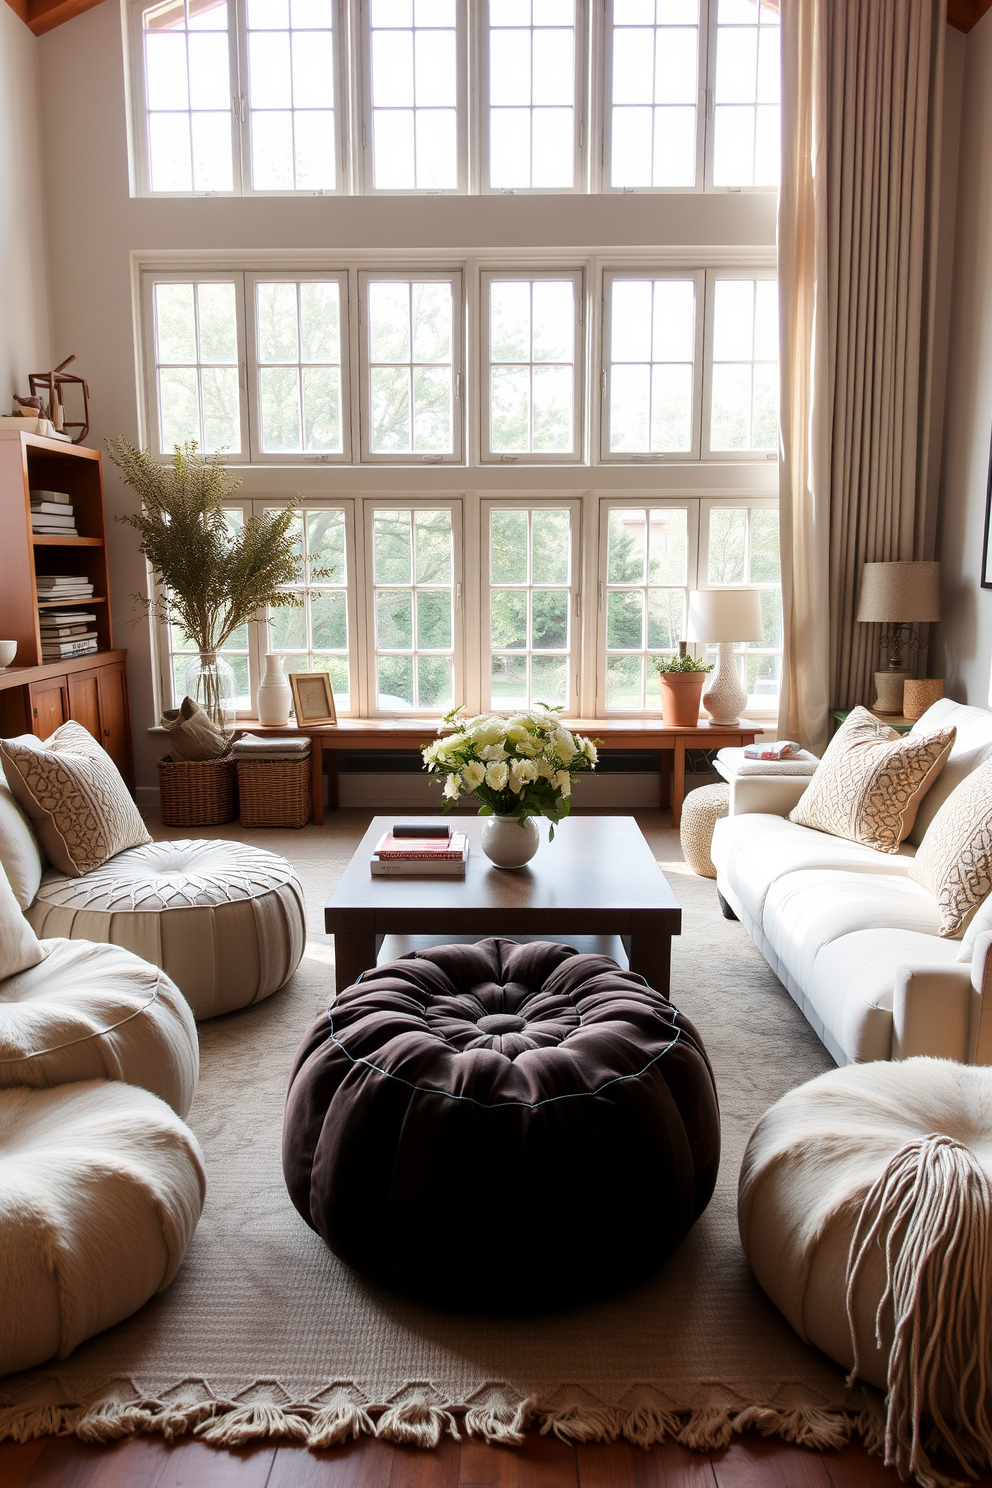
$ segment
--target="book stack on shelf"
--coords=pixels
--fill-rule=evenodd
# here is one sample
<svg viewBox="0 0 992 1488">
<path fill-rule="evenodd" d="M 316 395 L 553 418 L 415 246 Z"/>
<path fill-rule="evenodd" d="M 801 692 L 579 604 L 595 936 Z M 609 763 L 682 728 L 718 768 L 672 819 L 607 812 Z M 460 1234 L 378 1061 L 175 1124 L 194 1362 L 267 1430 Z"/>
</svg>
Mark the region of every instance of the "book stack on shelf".
<svg viewBox="0 0 992 1488">
<path fill-rule="evenodd" d="M 30 488 L 30 497 L 32 533 L 36 535 L 67 537 L 78 537 L 73 504 L 69 494 L 52 490 Z"/>
<path fill-rule="evenodd" d="M 453 831 L 447 825 L 397 824 L 379 839 L 370 862 L 371 876 L 435 876 L 464 877 L 470 846 L 467 835 Z"/>
<path fill-rule="evenodd" d="M 98 646 L 95 612 L 87 612 L 41 610 L 39 614 L 43 661 L 48 662 L 95 652 Z"/>
<path fill-rule="evenodd" d="M 57 601 L 61 602 L 85 600 L 93 597 L 94 585 L 83 575 L 53 575 L 39 574 L 35 577 L 39 602 Z"/>
</svg>

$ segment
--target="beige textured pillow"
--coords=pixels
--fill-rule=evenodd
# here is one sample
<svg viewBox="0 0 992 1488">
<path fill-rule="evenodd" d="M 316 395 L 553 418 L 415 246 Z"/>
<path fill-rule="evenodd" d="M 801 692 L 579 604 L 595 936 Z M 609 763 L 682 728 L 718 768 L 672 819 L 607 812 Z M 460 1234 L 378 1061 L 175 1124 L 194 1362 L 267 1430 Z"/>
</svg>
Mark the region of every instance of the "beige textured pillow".
<svg viewBox="0 0 992 1488">
<path fill-rule="evenodd" d="M 972 772 L 951 794 L 939 809 L 928 828 L 909 871 L 909 876 L 929 890 L 937 900 L 941 921 L 941 936 L 954 937 L 992 891 L 992 760 Z"/>
<path fill-rule="evenodd" d="M 2 867 L 0 867 L 0 980 L 14 976 L 39 963 L 46 954 L 34 931 L 23 915 Z"/>
<path fill-rule="evenodd" d="M 952 727 L 927 734 L 901 737 L 862 707 L 854 708 L 830 743 L 810 784 L 789 816 L 793 822 L 893 854 L 911 830 L 920 801 L 940 771 L 953 745 L 956 730 Z"/>
<path fill-rule="evenodd" d="M 0 741 L 0 758 L 11 791 L 33 824 L 51 863 L 67 876 L 82 876 L 125 849 L 145 844 L 151 840 L 124 782 L 108 754 L 79 723 L 67 721 L 44 743 L 29 735 Z"/>
</svg>

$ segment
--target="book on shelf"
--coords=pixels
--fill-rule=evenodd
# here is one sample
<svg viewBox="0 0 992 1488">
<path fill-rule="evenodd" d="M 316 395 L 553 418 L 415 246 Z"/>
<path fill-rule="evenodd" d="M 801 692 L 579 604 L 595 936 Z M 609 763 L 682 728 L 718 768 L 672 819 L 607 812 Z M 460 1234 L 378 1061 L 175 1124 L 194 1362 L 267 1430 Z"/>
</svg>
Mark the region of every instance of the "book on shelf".
<svg viewBox="0 0 992 1488">
<path fill-rule="evenodd" d="M 375 856 L 370 859 L 370 871 L 372 876 L 421 877 L 445 876 L 463 878 L 465 874 L 469 848 L 467 843 L 464 853 L 456 857 L 415 859 L 394 859 L 382 860 Z"/>
<path fill-rule="evenodd" d="M 57 525 L 53 526 L 32 522 L 32 534 L 42 536 L 56 536 L 64 538 L 71 538 L 80 536 L 75 525 Z"/>
<path fill-rule="evenodd" d="M 452 832 L 449 838 L 427 837 L 415 838 L 406 836 L 398 837 L 390 831 L 383 834 L 375 846 L 374 854 L 381 861 L 435 861 L 456 860 L 464 856 L 468 845 L 467 835 L 461 832 Z"/>
<path fill-rule="evenodd" d="M 73 626 L 95 622 L 96 618 L 95 612 L 44 610 L 39 612 L 39 622 L 43 630 L 47 628 L 57 628 L 63 626 Z"/>
<path fill-rule="evenodd" d="M 39 574 L 36 576 L 37 588 L 56 591 L 66 588 L 78 588 L 90 583 L 85 575 L 57 575 Z"/>
<path fill-rule="evenodd" d="M 42 653 L 43 659 L 55 660 L 95 652 L 98 648 L 96 636 L 88 639 L 86 638 L 42 644 Z"/>
<path fill-rule="evenodd" d="M 72 498 L 68 493 L 38 488 L 30 488 L 30 496 L 32 507 L 37 502 L 55 504 L 60 506 L 71 505 Z"/>
<path fill-rule="evenodd" d="M 90 631 L 86 623 L 73 625 L 49 626 L 42 624 L 40 628 L 43 643 L 53 639 L 81 638 L 96 633 Z"/>
<path fill-rule="evenodd" d="M 47 501 L 36 501 L 32 499 L 30 504 L 32 515 L 45 516 L 55 516 L 61 519 L 74 520 L 74 508 L 71 503 L 66 503 Z"/>
</svg>

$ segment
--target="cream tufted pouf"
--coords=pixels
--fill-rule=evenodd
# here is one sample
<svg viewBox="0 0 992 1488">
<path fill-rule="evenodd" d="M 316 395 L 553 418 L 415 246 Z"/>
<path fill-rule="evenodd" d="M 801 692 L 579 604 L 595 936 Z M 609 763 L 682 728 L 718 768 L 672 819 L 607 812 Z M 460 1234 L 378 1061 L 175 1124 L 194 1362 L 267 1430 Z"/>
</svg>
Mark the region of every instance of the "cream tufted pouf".
<svg viewBox="0 0 992 1488">
<path fill-rule="evenodd" d="M 202 1156 L 195 1138 L 169 1107 L 148 1092 L 118 1082 L 94 1081 L 42 1090 L 22 1088 L 0 1091 L 0 1374 L 13 1373 L 71 1353 L 82 1341 L 127 1318 L 173 1280 L 200 1216 L 206 1191 Z"/>
<path fill-rule="evenodd" d="M 710 857 L 710 850 L 714 828 L 717 821 L 729 814 L 730 787 L 726 783 L 694 788 L 684 798 L 680 827 L 680 839 L 685 860 L 697 875 L 715 879 L 717 874 Z"/>
<path fill-rule="evenodd" d="M 992 1372 L 992 1338 L 986 1322 L 992 1289 L 992 1070 L 938 1059 L 915 1058 L 897 1062 L 875 1062 L 833 1070 L 786 1094 L 758 1122 L 745 1153 L 739 1185 L 739 1226 L 744 1252 L 761 1286 L 800 1336 L 850 1370 L 856 1359 L 858 1376 L 888 1393 L 887 1405 L 892 1461 L 915 1473 L 926 1461 L 919 1433 L 921 1417 L 937 1405 L 954 1427 L 944 1446 L 987 1462 L 992 1443 L 985 1417 L 987 1382 Z M 876 1340 L 876 1315 L 888 1285 L 890 1294 L 878 1319 L 880 1344 Z"/>
<path fill-rule="evenodd" d="M 275 854 L 234 841 L 182 840 L 151 843 L 118 854 L 101 867 L 77 879 L 47 872 L 27 917 L 40 938 L 61 937 L 111 943 L 129 950 L 162 968 L 181 990 L 199 1021 L 263 1000 L 283 986 L 298 965 L 306 941 L 303 890 L 288 861 Z"/>
<path fill-rule="evenodd" d="M 176 986 L 159 968 L 118 947 L 55 938 L 42 943 L 46 955 L 40 963 L 0 982 L 0 1088 L 27 1086 L 42 1088 L 101 1078 L 121 1081 L 152 1092 L 185 1118 L 196 1088 L 198 1069 L 198 1038 L 190 1007 Z"/>
</svg>

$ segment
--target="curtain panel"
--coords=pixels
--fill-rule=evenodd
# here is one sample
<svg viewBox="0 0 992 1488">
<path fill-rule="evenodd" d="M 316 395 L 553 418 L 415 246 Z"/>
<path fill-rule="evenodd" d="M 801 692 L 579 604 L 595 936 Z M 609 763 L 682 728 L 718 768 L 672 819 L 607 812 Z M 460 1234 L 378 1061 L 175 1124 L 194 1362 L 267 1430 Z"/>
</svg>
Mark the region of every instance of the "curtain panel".
<svg viewBox="0 0 992 1488">
<path fill-rule="evenodd" d="M 828 709 L 872 701 L 874 671 L 881 666 L 877 627 L 855 621 L 864 562 L 933 558 L 934 516 L 929 509 L 927 476 L 930 433 L 944 29 L 943 0 L 782 0 L 782 179 L 779 215 L 779 273 L 781 304 L 782 435 L 780 473 L 785 654 L 780 720 L 782 734 L 820 752 L 828 740 Z"/>
</svg>

